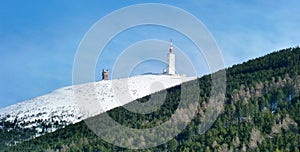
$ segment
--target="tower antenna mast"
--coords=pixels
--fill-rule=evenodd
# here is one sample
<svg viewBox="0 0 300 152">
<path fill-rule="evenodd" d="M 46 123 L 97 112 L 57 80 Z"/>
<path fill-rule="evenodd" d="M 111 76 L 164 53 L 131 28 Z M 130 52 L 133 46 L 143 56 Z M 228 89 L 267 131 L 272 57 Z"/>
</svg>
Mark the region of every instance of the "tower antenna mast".
<svg viewBox="0 0 300 152">
<path fill-rule="evenodd" d="M 171 75 L 175 75 L 175 55 L 173 52 L 172 38 L 170 41 L 169 55 L 168 58 L 168 74 Z"/>
<path fill-rule="evenodd" d="M 173 53 L 173 52 L 172 39 L 170 39 L 170 45 L 169 52 L 172 53 Z"/>
</svg>

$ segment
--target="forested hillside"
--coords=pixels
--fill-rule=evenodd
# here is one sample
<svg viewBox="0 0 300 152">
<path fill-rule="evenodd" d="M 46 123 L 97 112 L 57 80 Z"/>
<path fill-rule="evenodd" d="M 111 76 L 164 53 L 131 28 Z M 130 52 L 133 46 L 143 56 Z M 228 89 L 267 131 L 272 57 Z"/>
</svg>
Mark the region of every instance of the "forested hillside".
<svg viewBox="0 0 300 152">
<path fill-rule="evenodd" d="M 209 130 L 202 135 L 199 131 L 199 126 L 204 115 L 210 94 L 210 87 L 211 77 L 208 75 L 193 81 L 187 83 L 191 92 L 196 83 L 200 85 L 200 92 L 199 107 L 196 116 L 181 133 L 172 140 L 167 143 L 154 148 L 139 150 L 137 151 L 247 151 L 299 151 L 300 147 L 300 47 L 295 47 L 278 51 L 256 59 L 251 60 L 242 64 L 232 66 L 231 68 L 226 69 L 227 78 L 226 97 L 222 112 Z M 115 146 L 106 142 L 97 136 L 88 128 L 84 122 L 80 122 L 75 124 L 26 142 L 20 143 L 15 146 L 5 147 L 1 147 L 1 151 L 133 151 L 130 149 L 126 149 Z M 160 124 L 169 119 L 177 108 L 180 98 L 180 85 L 167 90 L 168 93 L 165 102 L 158 111 L 148 114 L 138 114 L 132 113 L 121 107 L 109 111 L 108 114 L 118 122 L 124 125 L 134 128 L 149 128 Z M 150 97 L 145 97 L 134 102 L 145 102 Z M 98 116 L 90 119 L 95 119 L 102 116 Z M 144 144 L 141 137 L 141 144 Z"/>
</svg>

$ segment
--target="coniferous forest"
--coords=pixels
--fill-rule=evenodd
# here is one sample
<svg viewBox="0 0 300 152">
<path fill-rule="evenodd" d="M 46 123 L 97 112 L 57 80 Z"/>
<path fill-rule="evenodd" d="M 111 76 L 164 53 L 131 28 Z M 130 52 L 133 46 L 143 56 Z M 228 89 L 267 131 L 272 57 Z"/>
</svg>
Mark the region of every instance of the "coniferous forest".
<svg viewBox="0 0 300 152">
<path fill-rule="evenodd" d="M 300 147 L 300 47 L 295 47 L 282 50 L 236 65 L 226 69 L 226 88 L 225 101 L 220 108 L 221 113 L 211 127 L 204 133 L 199 132 L 199 126 L 201 126 L 204 114 L 207 110 L 206 106 L 209 101 L 211 86 L 211 75 L 207 75 L 193 81 L 187 82 L 188 91 L 194 91 L 195 84 L 200 85 L 198 107 L 196 115 L 183 131 L 173 139 L 166 143 L 153 148 L 137 150 L 121 148 L 106 142 L 93 133 L 84 122 L 80 122 L 28 141 L 23 142 L 12 146 L 1 146 L 0 151 L 105 151 L 206 151 L 204 152 L 214 151 L 299 151 Z M 141 129 L 153 127 L 167 121 L 178 107 L 181 94 L 181 86 L 177 86 L 167 90 L 166 100 L 161 107 L 157 111 L 147 114 L 139 114 L 133 113 L 122 107 L 116 108 L 107 112 L 111 118 L 123 125 L 133 128 Z M 18 136 L 18 133 L 12 134 L 2 129 L 0 136 Z M 150 97 L 146 97 L 133 102 L 146 102 Z M 138 144 L 145 144 L 144 137 L 137 137 L 141 139 Z M 101 115 L 88 119 L 101 119 Z M 193 100 L 193 96 L 189 96 L 187 100 Z M 159 96 L 160 92 L 155 93 Z"/>
</svg>

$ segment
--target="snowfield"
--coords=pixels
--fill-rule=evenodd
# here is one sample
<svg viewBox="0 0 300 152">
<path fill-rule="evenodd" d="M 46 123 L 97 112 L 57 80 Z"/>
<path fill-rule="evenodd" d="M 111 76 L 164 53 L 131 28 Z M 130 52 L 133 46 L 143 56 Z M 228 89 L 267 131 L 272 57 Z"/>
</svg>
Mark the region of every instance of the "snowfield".
<svg viewBox="0 0 300 152">
<path fill-rule="evenodd" d="M 22 128 L 30 128 L 34 127 L 37 132 L 42 132 L 42 123 L 52 126 L 45 131 L 48 132 L 52 132 L 56 130 L 58 124 L 64 126 L 78 122 L 84 119 L 123 105 L 137 99 L 151 94 L 180 84 L 183 82 L 195 79 L 196 77 L 173 76 L 169 75 L 141 75 L 128 78 L 111 80 L 106 80 L 72 86 L 65 87 L 55 90 L 51 93 L 28 100 L 0 109 L 0 118 L 5 118 L 5 121 L 16 122 Z"/>
</svg>

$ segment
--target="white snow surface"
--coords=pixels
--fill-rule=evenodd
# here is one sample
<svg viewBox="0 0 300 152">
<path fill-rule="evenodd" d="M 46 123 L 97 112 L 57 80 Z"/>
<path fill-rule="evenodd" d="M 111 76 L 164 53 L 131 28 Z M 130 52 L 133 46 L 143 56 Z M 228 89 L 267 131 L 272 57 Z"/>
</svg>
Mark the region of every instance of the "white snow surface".
<svg viewBox="0 0 300 152">
<path fill-rule="evenodd" d="M 135 100 L 151 94 L 180 84 L 183 82 L 195 79 L 197 77 L 190 77 L 166 75 L 141 75 L 127 78 L 110 80 L 106 80 L 71 86 L 65 87 L 55 90 L 51 93 L 28 100 L 0 109 L 0 117 L 6 117 L 8 121 L 14 121 L 16 118 L 19 123 L 25 123 L 25 128 L 30 128 L 34 126 L 38 127 L 39 125 L 37 121 L 48 124 L 52 124 L 56 121 L 60 122 L 64 122 L 63 126 L 78 122 L 84 119 L 123 105 Z M 55 128 L 50 128 L 49 132 L 55 131 Z M 10 114 L 10 118 L 6 116 Z"/>
</svg>

